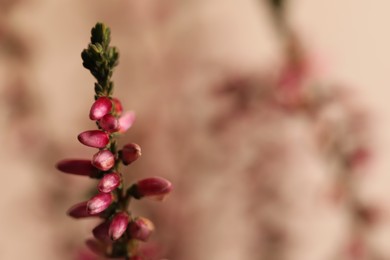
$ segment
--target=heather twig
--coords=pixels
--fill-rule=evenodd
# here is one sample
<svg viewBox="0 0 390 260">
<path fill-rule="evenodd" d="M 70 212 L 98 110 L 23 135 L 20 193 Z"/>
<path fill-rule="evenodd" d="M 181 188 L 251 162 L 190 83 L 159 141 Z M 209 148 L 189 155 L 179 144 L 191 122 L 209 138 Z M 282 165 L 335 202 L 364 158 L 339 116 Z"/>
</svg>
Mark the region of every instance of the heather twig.
<svg viewBox="0 0 390 260">
<path fill-rule="evenodd" d="M 98 193 L 89 200 L 75 205 L 67 213 L 74 218 L 99 217 L 103 220 L 93 231 L 94 239 L 87 240 L 86 244 L 94 252 L 107 258 L 142 259 L 142 256 L 138 249 L 139 241 L 147 241 L 154 228 L 152 222 L 146 218 L 134 216 L 129 210 L 130 198 L 140 199 L 145 197 L 161 201 L 172 189 L 171 182 L 159 177 L 153 177 L 140 180 L 129 187 L 124 187 L 123 176 L 120 170 L 120 165 L 129 165 L 141 156 L 141 149 L 139 145 L 132 143 L 125 145 L 122 149 L 118 149 L 116 139 L 120 134 L 126 132 L 132 125 L 135 119 L 135 114 L 131 111 L 122 114 L 122 106 L 119 100 L 113 97 L 114 84 L 111 79 L 114 69 L 118 64 L 119 53 L 115 47 L 110 46 L 110 29 L 102 23 L 97 23 L 91 32 L 91 41 L 87 48 L 82 51 L 83 66 L 90 71 L 97 81 L 95 85 L 95 101 L 92 105 L 89 115 L 90 119 L 96 122 L 98 130 L 87 130 L 78 135 L 78 140 L 84 145 L 99 149 L 91 160 L 67 159 L 58 163 L 57 168 L 62 172 L 80 175 L 85 175 L 99 180 L 97 187 Z"/>
</svg>

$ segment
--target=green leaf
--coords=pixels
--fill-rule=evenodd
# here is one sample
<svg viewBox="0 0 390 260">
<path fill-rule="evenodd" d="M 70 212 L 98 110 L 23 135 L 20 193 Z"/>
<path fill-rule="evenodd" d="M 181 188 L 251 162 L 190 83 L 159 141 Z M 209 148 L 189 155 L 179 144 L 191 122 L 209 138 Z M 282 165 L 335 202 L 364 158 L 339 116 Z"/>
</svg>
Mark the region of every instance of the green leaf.
<svg viewBox="0 0 390 260">
<path fill-rule="evenodd" d="M 113 73 L 113 69 L 118 63 L 119 58 L 119 54 L 116 48 L 109 46 L 110 42 L 110 37 L 111 33 L 110 29 L 105 24 L 101 23 L 97 23 L 91 30 L 91 42 L 88 46 L 88 48 L 82 51 L 81 55 L 83 62 L 83 66 L 91 72 L 98 82 L 95 85 L 95 96 L 99 96 L 104 95 L 111 96 L 113 93 L 113 84 L 110 80 Z"/>
<path fill-rule="evenodd" d="M 92 28 L 91 33 L 91 42 L 92 44 L 99 43 L 103 43 L 104 41 L 104 36 L 106 28 L 106 26 L 102 23 L 98 23 Z"/>
</svg>

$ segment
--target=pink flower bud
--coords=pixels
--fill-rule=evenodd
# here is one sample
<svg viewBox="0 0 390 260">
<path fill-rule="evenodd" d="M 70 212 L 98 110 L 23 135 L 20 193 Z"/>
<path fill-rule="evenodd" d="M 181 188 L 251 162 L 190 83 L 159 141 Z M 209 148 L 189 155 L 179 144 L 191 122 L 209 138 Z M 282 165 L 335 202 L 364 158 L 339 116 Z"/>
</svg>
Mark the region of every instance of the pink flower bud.
<svg viewBox="0 0 390 260">
<path fill-rule="evenodd" d="M 100 97 L 94 102 L 90 110 L 90 112 L 89 116 L 91 120 L 98 120 L 100 119 L 111 111 L 112 107 L 112 103 L 110 99 L 107 97 Z"/>
<path fill-rule="evenodd" d="M 172 191 L 173 187 L 171 183 L 167 180 L 163 178 L 159 177 L 153 177 L 149 178 L 143 179 L 139 181 L 134 185 L 131 187 L 131 191 L 133 196 L 138 199 L 143 197 L 147 197 L 151 199 L 161 201 Z"/>
<path fill-rule="evenodd" d="M 119 130 L 119 122 L 117 118 L 111 114 L 107 114 L 99 120 L 99 123 L 100 127 L 106 131 L 111 132 L 109 133 L 115 132 Z"/>
<path fill-rule="evenodd" d="M 114 166 L 115 162 L 115 156 L 108 150 L 101 150 L 94 155 L 92 159 L 92 165 L 99 169 L 103 171 L 106 171 L 110 169 Z"/>
<path fill-rule="evenodd" d="M 100 256 L 105 256 L 106 250 L 106 245 L 94 239 L 89 239 L 85 242 L 87 246 L 93 253 L 94 253 Z"/>
<path fill-rule="evenodd" d="M 137 256 L 133 256 L 129 259 L 132 260 L 142 260 L 144 259 L 140 256 L 139 256 L 135 255 Z"/>
<path fill-rule="evenodd" d="M 106 243 L 111 243 L 111 240 L 109 236 L 109 232 L 110 222 L 108 221 L 104 221 L 93 229 L 92 232 L 95 238 L 100 241 Z"/>
<path fill-rule="evenodd" d="M 83 144 L 87 146 L 98 148 L 104 148 L 109 142 L 109 138 L 108 134 L 102 131 L 98 130 L 91 130 L 80 133 L 78 136 L 78 140 Z"/>
<path fill-rule="evenodd" d="M 123 212 L 116 214 L 112 220 L 109 229 L 109 235 L 112 240 L 116 240 L 120 238 L 125 232 L 127 228 L 129 221 L 129 217 L 127 213 Z"/>
<path fill-rule="evenodd" d="M 117 115 L 121 115 L 122 111 L 123 113 L 123 108 L 121 103 L 119 99 L 116 98 L 112 98 L 112 101 L 114 105 L 115 111 Z"/>
<path fill-rule="evenodd" d="M 87 208 L 87 201 L 76 204 L 77 205 L 72 206 L 67 212 L 67 216 L 68 214 L 69 216 L 77 219 L 81 218 L 92 217 L 96 215 L 88 213 Z"/>
<path fill-rule="evenodd" d="M 115 173 L 111 173 L 109 174 L 105 174 L 98 184 L 98 190 L 103 193 L 109 193 L 116 189 L 120 184 L 121 180 L 119 174 Z"/>
<path fill-rule="evenodd" d="M 112 195 L 109 193 L 99 193 L 99 194 L 90 199 L 87 204 L 87 212 L 90 214 L 97 214 L 102 212 L 107 209 L 110 205 L 112 203 L 113 199 Z"/>
<path fill-rule="evenodd" d="M 136 160 L 141 156 L 141 148 L 138 144 L 132 143 L 128 144 L 126 144 L 122 149 L 120 153 L 120 157 L 124 165 L 128 165 L 135 161 Z"/>
<path fill-rule="evenodd" d="M 122 133 L 126 132 L 133 124 L 135 120 L 135 114 L 133 111 L 129 111 L 125 113 L 119 118 L 119 132 Z"/>
<path fill-rule="evenodd" d="M 79 175 L 83 175 L 93 177 L 98 173 L 97 169 L 92 165 L 90 160 L 89 160 L 67 159 L 69 160 L 63 160 L 57 163 L 56 168 L 61 171 L 67 173 Z"/>
<path fill-rule="evenodd" d="M 128 231 L 128 233 L 131 238 L 143 241 L 147 241 L 151 235 L 154 230 L 154 226 L 152 222 L 148 219 L 143 217 L 138 217 L 133 221 L 129 224 Z"/>
</svg>

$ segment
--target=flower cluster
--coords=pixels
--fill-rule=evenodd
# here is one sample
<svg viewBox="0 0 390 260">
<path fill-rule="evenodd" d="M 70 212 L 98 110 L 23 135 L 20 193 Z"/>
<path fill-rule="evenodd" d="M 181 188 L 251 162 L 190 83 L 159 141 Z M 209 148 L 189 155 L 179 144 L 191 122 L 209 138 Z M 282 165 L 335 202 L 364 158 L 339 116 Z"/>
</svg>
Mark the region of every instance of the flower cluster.
<svg viewBox="0 0 390 260">
<path fill-rule="evenodd" d="M 78 140 L 84 145 L 98 149 L 91 160 L 69 159 L 60 161 L 56 168 L 65 173 L 87 176 L 98 179 L 96 195 L 88 200 L 72 206 L 68 211 L 68 215 L 76 219 L 90 217 L 99 217 L 104 220 L 92 230 L 94 238 L 86 241 L 87 246 L 94 252 L 107 258 L 136 259 L 142 259 L 137 250 L 139 241 L 147 241 L 154 229 L 153 222 L 143 217 L 133 216 L 128 209 L 131 198 L 140 199 L 144 197 L 162 201 L 172 190 L 172 183 L 160 177 L 153 177 L 140 180 L 125 189 L 122 175 L 119 168 L 121 164 L 128 166 L 141 156 L 141 147 L 133 142 L 125 145 L 118 151 L 115 137 L 125 132 L 133 125 L 136 115 L 131 111 L 123 113 L 121 102 L 116 98 L 112 97 L 113 89 L 113 83 L 111 79 L 113 68 L 117 65 L 119 56 L 115 47 L 110 47 L 110 30 L 104 24 L 98 23 L 92 30 L 91 43 L 82 53 L 84 67 L 90 70 L 97 80 L 95 84 L 95 100 L 90 109 L 89 118 L 96 122 L 98 129 L 85 131 L 78 135 Z"/>
</svg>

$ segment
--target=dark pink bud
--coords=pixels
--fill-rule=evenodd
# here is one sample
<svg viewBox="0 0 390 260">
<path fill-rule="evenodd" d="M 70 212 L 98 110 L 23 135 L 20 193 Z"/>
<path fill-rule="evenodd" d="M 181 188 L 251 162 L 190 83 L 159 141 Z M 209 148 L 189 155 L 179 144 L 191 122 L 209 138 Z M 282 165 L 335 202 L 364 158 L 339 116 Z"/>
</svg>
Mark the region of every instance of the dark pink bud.
<svg viewBox="0 0 390 260">
<path fill-rule="evenodd" d="M 133 256 L 129 259 L 132 260 L 142 260 L 144 259 L 140 256 Z"/>
<path fill-rule="evenodd" d="M 110 223 L 109 221 L 105 221 L 100 224 L 93 229 L 92 232 L 95 238 L 100 241 L 106 243 L 111 243 L 111 240 L 109 236 L 109 232 Z"/>
<path fill-rule="evenodd" d="M 107 209 L 110 205 L 112 203 L 113 199 L 112 195 L 109 193 L 99 193 L 99 194 L 90 199 L 87 204 L 87 212 L 90 214 L 97 214 L 102 212 Z"/>
<path fill-rule="evenodd" d="M 137 198 L 147 197 L 151 199 L 161 201 L 172 191 L 173 187 L 171 183 L 167 180 L 163 178 L 159 177 L 152 177 L 150 178 L 142 179 L 132 186 L 131 190 L 134 197 Z"/>
<path fill-rule="evenodd" d="M 107 97 L 100 97 L 94 102 L 90 110 L 90 112 L 89 116 L 91 120 L 98 120 L 100 119 L 111 111 L 112 107 L 112 103 L 110 99 Z"/>
<path fill-rule="evenodd" d="M 147 241 L 153 232 L 154 230 L 154 226 L 152 222 L 148 219 L 143 217 L 138 217 L 133 221 L 129 224 L 128 231 L 128 233 L 131 238 L 143 241 Z"/>
<path fill-rule="evenodd" d="M 101 150 L 94 155 L 92 159 L 92 165 L 99 169 L 103 171 L 106 171 L 110 169 L 114 166 L 115 162 L 115 156 L 108 150 Z"/>
<path fill-rule="evenodd" d="M 122 149 L 120 155 L 120 157 L 124 165 L 129 165 L 140 157 L 142 153 L 141 152 L 141 148 L 138 144 L 132 143 L 128 144 L 126 144 Z"/>
<path fill-rule="evenodd" d="M 120 184 L 121 180 L 119 174 L 115 173 L 111 173 L 109 174 L 105 174 L 98 184 L 98 190 L 103 193 L 109 193 L 116 189 Z"/>
<path fill-rule="evenodd" d="M 116 240 L 120 238 L 125 232 L 127 228 L 129 221 L 129 217 L 127 213 L 123 212 L 116 214 L 112 220 L 109 229 L 109 235 L 112 240 Z"/>
<path fill-rule="evenodd" d="M 111 132 L 115 132 L 119 130 L 119 122 L 117 118 L 111 114 L 107 114 L 99 120 L 99 123 L 100 127 L 106 131 Z"/>
<path fill-rule="evenodd" d="M 100 256 L 105 256 L 106 250 L 106 245 L 105 245 L 99 241 L 98 241 L 94 239 L 89 239 L 85 242 L 87 246 L 93 253 L 94 253 Z"/>
<path fill-rule="evenodd" d="M 69 216 L 77 219 L 81 218 L 92 217 L 96 215 L 88 213 L 87 208 L 87 201 L 76 204 L 77 205 L 72 206 L 67 212 L 67 216 L 68 214 Z"/>
<path fill-rule="evenodd" d="M 135 114 L 133 111 L 129 111 L 125 113 L 119 118 L 119 132 L 122 133 L 126 132 L 133 124 L 135 120 Z"/>
<path fill-rule="evenodd" d="M 78 140 L 83 144 L 87 146 L 98 148 L 104 148 L 109 142 L 109 138 L 108 134 L 102 131 L 98 130 L 91 130 L 80 133 L 78 136 Z"/>
<path fill-rule="evenodd" d="M 63 160 L 57 163 L 56 168 L 61 171 L 67 173 L 79 175 L 83 175 L 93 177 L 98 173 L 96 168 L 92 165 L 90 160 L 89 160 L 67 159 L 69 160 Z"/>
<path fill-rule="evenodd" d="M 117 115 L 121 115 L 122 111 L 123 113 L 123 108 L 121 102 L 118 100 L 120 99 L 114 98 L 113 97 L 112 101 L 114 105 L 115 111 Z"/>
</svg>

